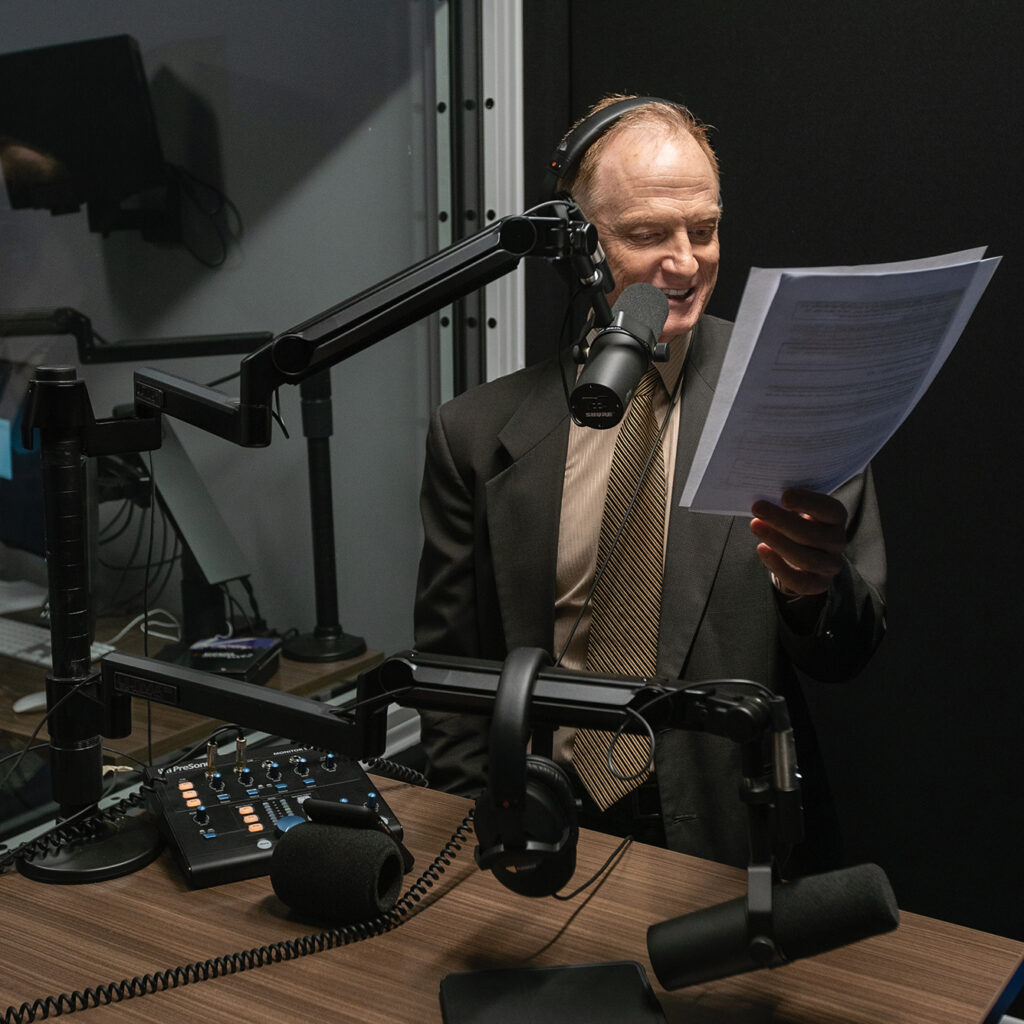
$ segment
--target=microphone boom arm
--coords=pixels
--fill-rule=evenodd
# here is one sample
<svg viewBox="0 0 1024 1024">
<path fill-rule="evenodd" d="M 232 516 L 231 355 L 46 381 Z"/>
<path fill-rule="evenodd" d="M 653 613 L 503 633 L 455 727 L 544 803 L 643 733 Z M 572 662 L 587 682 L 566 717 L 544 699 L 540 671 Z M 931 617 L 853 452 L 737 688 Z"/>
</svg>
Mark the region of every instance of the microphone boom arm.
<svg viewBox="0 0 1024 1024">
<path fill-rule="evenodd" d="M 785 699 L 755 682 L 728 679 L 673 686 L 666 680 L 602 676 L 558 668 L 539 667 L 532 684 L 529 717 L 530 725 L 563 725 L 640 732 L 644 728 L 632 716 L 643 718 L 653 730 L 670 728 L 710 733 L 740 744 L 743 768 L 739 796 L 747 806 L 750 854 L 747 872 L 746 916 L 748 953 L 762 967 L 782 963 L 774 934 L 773 904 L 777 843 L 798 843 L 803 835 L 802 807 L 794 741 Z M 502 663 L 408 651 L 393 655 L 359 679 L 366 695 L 378 693 L 378 699 L 416 708 L 492 714 L 501 673 Z"/>
<path fill-rule="evenodd" d="M 590 294 L 598 326 L 606 326 L 612 318 L 604 294 L 610 285 L 595 229 L 570 201 L 548 203 L 552 213 L 509 216 L 351 298 L 291 328 L 243 358 L 240 365 L 240 393 L 238 399 L 164 371 L 148 369 L 135 373 L 134 395 L 137 414 L 142 418 L 166 414 L 245 447 L 263 447 L 271 441 L 273 395 L 282 384 L 296 384 L 410 325 L 426 315 L 516 269 L 525 256 L 539 256 L 555 262 L 566 261 Z"/>
</svg>

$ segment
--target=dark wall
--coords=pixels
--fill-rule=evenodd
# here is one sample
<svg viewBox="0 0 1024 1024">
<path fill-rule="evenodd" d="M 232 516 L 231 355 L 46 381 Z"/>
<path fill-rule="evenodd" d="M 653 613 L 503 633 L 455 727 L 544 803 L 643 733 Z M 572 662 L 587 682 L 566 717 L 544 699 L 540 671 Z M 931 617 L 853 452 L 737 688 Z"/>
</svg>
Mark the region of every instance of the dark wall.
<svg viewBox="0 0 1024 1024">
<path fill-rule="evenodd" d="M 1024 879 L 1019 854 L 1024 836 L 1024 797 L 1017 779 L 1024 725 L 1024 611 L 1020 530 L 1024 358 L 1014 299 L 1021 273 L 1021 129 L 1024 119 L 1020 65 L 1024 28 L 1017 0 L 966 6 L 953 0 L 863 0 L 857 6 L 814 0 L 756 3 L 749 0 L 554 3 L 529 0 L 526 5 L 528 181 L 536 180 L 565 124 L 606 92 L 637 91 L 683 101 L 710 125 L 723 170 L 722 272 L 710 312 L 732 318 L 750 267 L 871 263 L 916 258 L 982 245 L 1004 259 L 956 349 L 919 406 L 874 463 L 890 557 L 890 634 L 866 674 L 852 687 L 814 689 L 809 696 L 821 732 L 852 861 L 875 860 L 887 868 L 903 908 L 1024 939 Z M 528 356 L 550 352 L 552 315 L 545 296 L 535 312 Z"/>
</svg>

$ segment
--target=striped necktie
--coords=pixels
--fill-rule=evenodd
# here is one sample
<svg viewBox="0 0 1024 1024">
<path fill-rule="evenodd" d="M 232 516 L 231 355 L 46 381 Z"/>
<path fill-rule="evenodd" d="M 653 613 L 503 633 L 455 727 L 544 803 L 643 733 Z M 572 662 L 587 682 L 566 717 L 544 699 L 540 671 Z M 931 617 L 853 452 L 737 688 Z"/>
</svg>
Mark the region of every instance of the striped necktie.
<svg viewBox="0 0 1024 1024">
<path fill-rule="evenodd" d="M 656 673 L 663 566 L 666 479 L 653 402 L 655 388 L 661 386 L 658 371 L 651 367 L 641 378 L 620 428 L 613 455 L 599 539 L 597 566 L 605 568 L 593 592 L 587 663 L 589 671 L 644 677 Z M 650 772 L 643 769 L 648 760 L 649 742 L 645 736 L 623 732 L 615 747 L 612 760 L 619 774 L 639 777 L 622 781 L 608 771 L 607 754 L 613 733 L 580 728 L 573 744 L 573 765 L 590 794 L 602 811 L 641 784 Z"/>
</svg>

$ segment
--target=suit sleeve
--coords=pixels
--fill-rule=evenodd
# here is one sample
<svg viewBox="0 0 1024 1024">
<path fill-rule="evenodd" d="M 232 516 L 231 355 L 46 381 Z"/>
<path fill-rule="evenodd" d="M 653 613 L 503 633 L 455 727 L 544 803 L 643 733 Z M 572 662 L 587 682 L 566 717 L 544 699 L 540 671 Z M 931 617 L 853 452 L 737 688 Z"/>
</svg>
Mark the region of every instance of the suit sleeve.
<svg viewBox="0 0 1024 1024">
<path fill-rule="evenodd" d="M 880 519 L 870 466 L 866 471 L 840 487 L 834 494 L 848 508 L 847 545 L 843 567 L 827 594 L 823 605 L 811 598 L 789 602 L 777 594 L 781 641 L 787 654 L 797 669 L 815 679 L 825 682 L 844 682 L 856 676 L 865 666 L 881 641 L 885 631 L 886 557 Z"/>
<path fill-rule="evenodd" d="M 420 562 L 414 618 L 416 648 L 425 652 L 466 656 L 481 656 L 477 608 L 475 561 L 475 512 L 472 482 L 465 480 L 456 465 L 440 410 L 434 413 L 428 433 L 425 465 L 420 504 L 424 533 L 424 543 Z M 433 787 L 468 796 L 474 796 L 486 786 L 487 718 L 421 710 L 421 734 L 430 782 Z"/>
</svg>

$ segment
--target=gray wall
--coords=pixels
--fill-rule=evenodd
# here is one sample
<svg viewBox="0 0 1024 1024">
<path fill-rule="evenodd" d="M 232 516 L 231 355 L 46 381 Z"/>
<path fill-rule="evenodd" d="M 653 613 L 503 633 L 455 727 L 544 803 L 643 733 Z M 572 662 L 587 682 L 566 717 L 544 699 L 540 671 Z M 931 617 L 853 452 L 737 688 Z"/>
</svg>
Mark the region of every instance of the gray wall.
<svg viewBox="0 0 1024 1024">
<path fill-rule="evenodd" d="M 0 211 L 0 308 L 71 306 L 90 317 L 96 330 L 109 339 L 257 331 L 281 332 L 414 263 L 437 248 L 433 238 L 431 5 L 399 0 L 365 3 L 358 0 L 179 0 L 158 4 L 111 0 L 0 0 L 0 50 L 8 51 L 126 32 L 139 42 L 168 160 L 213 181 L 217 179 L 244 219 L 245 233 L 222 267 L 207 268 L 182 249 L 152 245 L 131 231 L 104 238 L 88 232 L 85 213 L 56 217 L 32 210 Z M 411 644 L 411 606 L 420 539 L 416 505 L 428 404 L 428 325 L 421 324 L 375 346 L 332 370 L 334 420 L 333 459 L 341 620 L 347 631 L 364 636 L 371 647 L 391 650 Z M 305 450 L 296 386 L 281 389 L 281 409 L 292 438 L 277 435 L 268 449 L 245 450 L 181 424 L 179 434 L 253 569 L 252 580 L 264 616 L 273 628 L 308 630 L 315 623 Z M 130 399 L 132 364 L 84 368 L 97 416 Z M 204 383 L 238 368 L 238 356 L 153 364 Z M 209 232 L 195 241 L 216 251 Z M 167 593 L 160 604 L 176 603 L 176 593 Z"/>
</svg>

